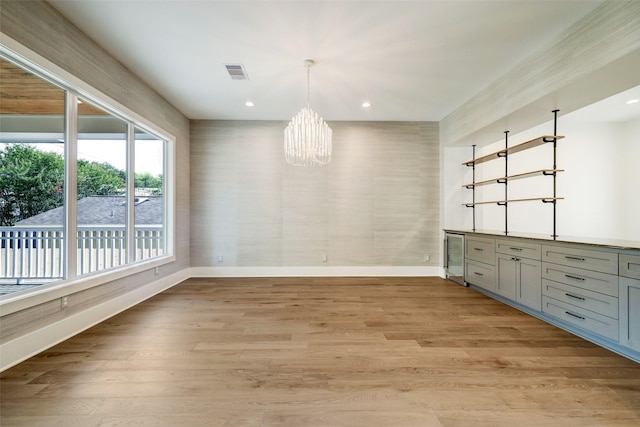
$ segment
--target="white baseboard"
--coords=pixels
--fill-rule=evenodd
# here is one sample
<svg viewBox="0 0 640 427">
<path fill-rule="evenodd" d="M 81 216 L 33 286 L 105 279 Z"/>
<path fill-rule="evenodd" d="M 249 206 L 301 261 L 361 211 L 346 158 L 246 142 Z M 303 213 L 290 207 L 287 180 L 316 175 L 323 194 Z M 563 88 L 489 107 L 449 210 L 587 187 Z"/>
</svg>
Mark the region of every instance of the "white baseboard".
<svg viewBox="0 0 640 427">
<path fill-rule="evenodd" d="M 442 267 L 408 266 L 347 266 L 305 267 L 300 267 L 191 267 L 191 277 L 374 277 L 409 276 L 413 277 L 434 276 L 438 276 L 442 277 Z"/>
<path fill-rule="evenodd" d="M 189 269 L 185 269 L 166 277 L 162 278 L 147 285 L 83 311 L 70 316 L 25 335 L 0 345 L 0 372 L 5 370 L 59 343 L 113 316 L 189 278 Z"/>
</svg>

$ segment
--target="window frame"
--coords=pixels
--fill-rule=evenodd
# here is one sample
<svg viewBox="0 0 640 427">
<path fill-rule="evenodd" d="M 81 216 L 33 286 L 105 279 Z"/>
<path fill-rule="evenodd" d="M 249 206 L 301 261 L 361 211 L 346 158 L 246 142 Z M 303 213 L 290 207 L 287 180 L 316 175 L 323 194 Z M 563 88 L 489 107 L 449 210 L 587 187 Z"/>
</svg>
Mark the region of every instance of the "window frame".
<svg viewBox="0 0 640 427">
<path fill-rule="evenodd" d="M 65 236 L 71 236 L 69 230 L 76 229 L 77 133 L 77 98 L 83 98 L 128 123 L 128 137 L 133 137 L 135 127 L 164 141 L 164 183 L 163 192 L 164 214 L 164 254 L 153 258 L 127 263 L 123 265 L 82 275 L 77 275 L 75 258 L 70 259 L 75 253 L 76 239 L 65 238 L 65 278 L 22 292 L 6 295 L 0 298 L 0 317 L 110 282 L 157 268 L 175 261 L 175 225 L 176 197 L 175 174 L 176 139 L 174 135 L 66 71 L 23 45 L 0 32 L 2 36 L 0 44 L 0 53 L 3 57 L 48 82 L 66 91 L 65 100 Z M 126 142 L 128 151 L 127 186 L 132 186 L 135 170 L 132 166 L 135 160 L 133 156 L 134 139 Z M 133 210 L 135 194 L 132 188 L 127 194 L 129 210 Z M 133 232 L 135 225 L 126 223 L 126 227 Z"/>
</svg>

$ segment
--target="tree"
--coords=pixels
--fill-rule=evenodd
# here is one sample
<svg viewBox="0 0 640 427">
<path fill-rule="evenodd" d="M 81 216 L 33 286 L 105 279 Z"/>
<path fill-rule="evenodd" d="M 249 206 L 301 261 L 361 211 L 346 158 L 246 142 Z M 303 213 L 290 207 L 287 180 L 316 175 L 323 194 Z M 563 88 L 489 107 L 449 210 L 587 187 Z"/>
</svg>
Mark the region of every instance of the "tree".
<svg viewBox="0 0 640 427">
<path fill-rule="evenodd" d="M 42 152 L 29 145 L 17 144 L 9 144 L 0 154 L 0 226 L 11 226 L 20 220 L 62 205 L 63 201 L 64 162 L 60 154 Z"/>
<path fill-rule="evenodd" d="M 0 226 L 11 226 L 21 220 L 63 205 L 64 201 L 64 160 L 60 154 L 40 151 L 31 145 L 19 144 L 8 144 L 4 150 L 0 150 Z M 83 160 L 77 160 L 78 198 L 96 195 L 109 195 L 120 194 L 125 191 L 126 173 L 107 163 L 90 162 Z"/>
<path fill-rule="evenodd" d="M 126 173 L 107 163 L 89 162 L 85 160 L 78 160 L 77 164 L 78 174 L 78 186 L 77 195 L 78 199 L 94 195 L 111 195 L 124 193 L 125 189 Z"/>
</svg>

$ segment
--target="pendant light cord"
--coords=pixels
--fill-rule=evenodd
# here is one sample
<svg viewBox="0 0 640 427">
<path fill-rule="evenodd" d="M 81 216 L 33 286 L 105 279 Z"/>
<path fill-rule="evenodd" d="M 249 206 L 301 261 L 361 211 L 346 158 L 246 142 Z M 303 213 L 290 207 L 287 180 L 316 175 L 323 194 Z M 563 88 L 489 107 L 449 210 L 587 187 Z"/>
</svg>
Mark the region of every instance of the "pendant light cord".
<svg viewBox="0 0 640 427">
<path fill-rule="evenodd" d="M 310 69 L 311 65 L 309 64 L 306 65 L 307 71 L 307 107 L 310 108 Z"/>
</svg>

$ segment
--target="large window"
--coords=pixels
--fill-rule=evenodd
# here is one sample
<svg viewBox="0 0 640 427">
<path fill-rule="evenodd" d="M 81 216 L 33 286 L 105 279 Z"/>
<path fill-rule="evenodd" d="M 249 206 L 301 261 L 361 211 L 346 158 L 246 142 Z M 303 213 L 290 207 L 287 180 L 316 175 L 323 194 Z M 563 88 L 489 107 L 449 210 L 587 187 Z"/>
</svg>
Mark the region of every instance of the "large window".
<svg viewBox="0 0 640 427">
<path fill-rule="evenodd" d="M 50 76 L 40 75 L 14 58 L 0 56 L 0 232 L 0 303 L 6 294 L 25 293 L 52 283 L 75 282 L 99 272 L 112 270 L 170 255 L 172 251 L 167 245 L 166 155 L 169 141 L 139 122 L 88 94 L 79 94 L 70 87 Z"/>
</svg>

